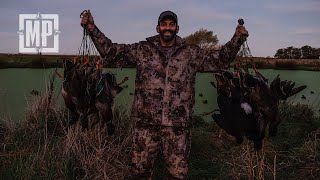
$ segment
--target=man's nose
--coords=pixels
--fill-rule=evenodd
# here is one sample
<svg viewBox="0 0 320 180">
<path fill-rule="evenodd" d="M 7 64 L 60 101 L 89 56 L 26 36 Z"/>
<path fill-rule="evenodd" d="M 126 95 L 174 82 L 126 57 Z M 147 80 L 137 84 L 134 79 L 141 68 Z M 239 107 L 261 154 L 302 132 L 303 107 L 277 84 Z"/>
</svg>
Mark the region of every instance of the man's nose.
<svg viewBox="0 0 320 180">
<path fill-rule="evenodd" d="M 169 24 L 165 26 L 165 30 L 170 30 L 170 24 Z"/>
</svg>

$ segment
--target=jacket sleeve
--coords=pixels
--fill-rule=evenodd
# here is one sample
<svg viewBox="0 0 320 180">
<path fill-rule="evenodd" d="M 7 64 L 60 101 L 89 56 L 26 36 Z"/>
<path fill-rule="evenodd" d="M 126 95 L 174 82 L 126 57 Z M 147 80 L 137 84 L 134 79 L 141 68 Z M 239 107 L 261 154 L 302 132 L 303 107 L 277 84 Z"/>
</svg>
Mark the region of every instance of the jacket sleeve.
<svg viewBox="0 0 320 180">
<path fill-rule="evenodd" d="M 241 36 L 234 35 L 229 42 L 228 42 L 218 50 L 211 50 L 213 49 L 208 50 L 200 49 L 197 54 L 199 54 L 197 58 L 199 63 L 198 66 L 198 71 L 203 72 L 210 72 L 215 71 L 221 69 L 227 69 L 229 65 L 235 58 L 243 42 L 240 37 Z"/>
<path fill-rule="evenodd" d="M 115 65 L 117 67 L 135 67 L 137 63 L 137 56 L 139 47 L 139 43 L 129 44 L 120 44 L 114 43 L 108 38 L 95 26 L 95 27 L 89 34 L 96 48 L 105 62 L 107 66 L 111 66 Z"/>
</svg>

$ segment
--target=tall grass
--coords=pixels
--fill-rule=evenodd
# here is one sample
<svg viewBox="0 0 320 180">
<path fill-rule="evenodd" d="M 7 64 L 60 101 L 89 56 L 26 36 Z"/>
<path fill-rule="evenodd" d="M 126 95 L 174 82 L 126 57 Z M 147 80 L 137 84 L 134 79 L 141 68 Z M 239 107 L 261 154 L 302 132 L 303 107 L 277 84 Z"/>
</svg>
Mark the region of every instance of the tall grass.
<svg viewBox="0 0 320 180">
<path fill-rule="evenodd" d="M 68 111 L 63 108 L 57 108 L 54 99 L 50 100 L 50 92 L 38 97 L 29 103 L 29 108 L 25 119 L 17 124 L 12 121 L 2 121 L 0 125 L 0 179 L 110 179 L 114 180 L 123 179 L 128 179 L 130 175 L 131 143 L 132 139 L 131 135 L 132 127 L 128 112 L 121 107 L 114 107 L 114 122 L 117 128 L 114 135 L 108 136 L 106 129 L 101 128 L 99 124 L 89 130 L 85 131 L 78 125 L 68 127 Z M 320 179 L 320 155 L 319 150 L 320 138 L 320 119 L 306 105 L 296 104 L 296 105 L 284 103 L 280 107 L 280 116 L 281 120 L 278 137 L 266 138 L 261 151 L 255 151 L 251 142 L 246 141 L 241 145 L 237 145 L 232 137 L 223 132 L 220 136 L 220 131 L 215 123 L 205 121 L 199 117 L 194 117 L 193 137 L 189 165 L 189 179 L 299 179 L 303 178 L 314 179 Z M 160 155 L 156 163 L 154 179 L 163 179 L 165 172 L 165 165 Z"/>
<path fill-rule="evenodd" d="M 37 98 L 32 102 L 26 116 L 25 120 L 17 124 L 13 124 L 12 121 L 2 121 L 0 127 L 1 142 L 0 167 L 0 179 L 100 179 L 126 179 L 129 170 L 128 166 L 131 150 L 131 128 L 128 116 L 114 109 L 115 123 L 117 127 L 116 132 L 113 136 L 108 136 L 106 130 L 97 125 L 92 129 L 87 131 L 83 131 L 79 124 L 68 128 L 67 124 L 68 114 L 66 109 L 57 109 L 54 100 L 50 103 L 48 94 Z"/>
</svg>

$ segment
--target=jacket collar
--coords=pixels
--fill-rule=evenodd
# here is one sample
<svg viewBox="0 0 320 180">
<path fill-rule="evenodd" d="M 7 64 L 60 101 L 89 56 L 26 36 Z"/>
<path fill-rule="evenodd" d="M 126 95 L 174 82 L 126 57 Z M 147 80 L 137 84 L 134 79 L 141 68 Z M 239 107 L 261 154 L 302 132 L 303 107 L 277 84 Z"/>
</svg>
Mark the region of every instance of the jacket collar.
<svg viewBox="0 0 320 180">
<path fill-rule="evenodd" d="M 160 35 L 154 35 L 156 36 L 152 36 L 145 39 L 149 42 L 150 42 L 156 46 L 159 47 L 161 46 L 160 39 Z M 180 47 L 186 44 L 185 40 L 180 37 L 181 36 L 176 36 L 176 44 L 174 44 L 178 47 Z"/>
</svg>

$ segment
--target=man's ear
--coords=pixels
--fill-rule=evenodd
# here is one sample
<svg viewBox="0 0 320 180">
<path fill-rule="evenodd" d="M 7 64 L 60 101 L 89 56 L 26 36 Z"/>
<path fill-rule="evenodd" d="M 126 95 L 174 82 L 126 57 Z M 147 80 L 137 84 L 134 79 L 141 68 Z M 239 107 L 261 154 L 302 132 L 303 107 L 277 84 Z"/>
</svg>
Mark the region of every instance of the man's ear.
<svg viewBox="0 0 320 180">
<path fill-rule="evenodd" d="M 176 34 L 177 33 L 179 32 L 179 26 L 177 26 Z"/>
<path fill-rule="evenodd" d="M 160 33 L 159 26 L 158 24 L 156 27 L 157 34 L 158 33 Z"/>
</svg>

